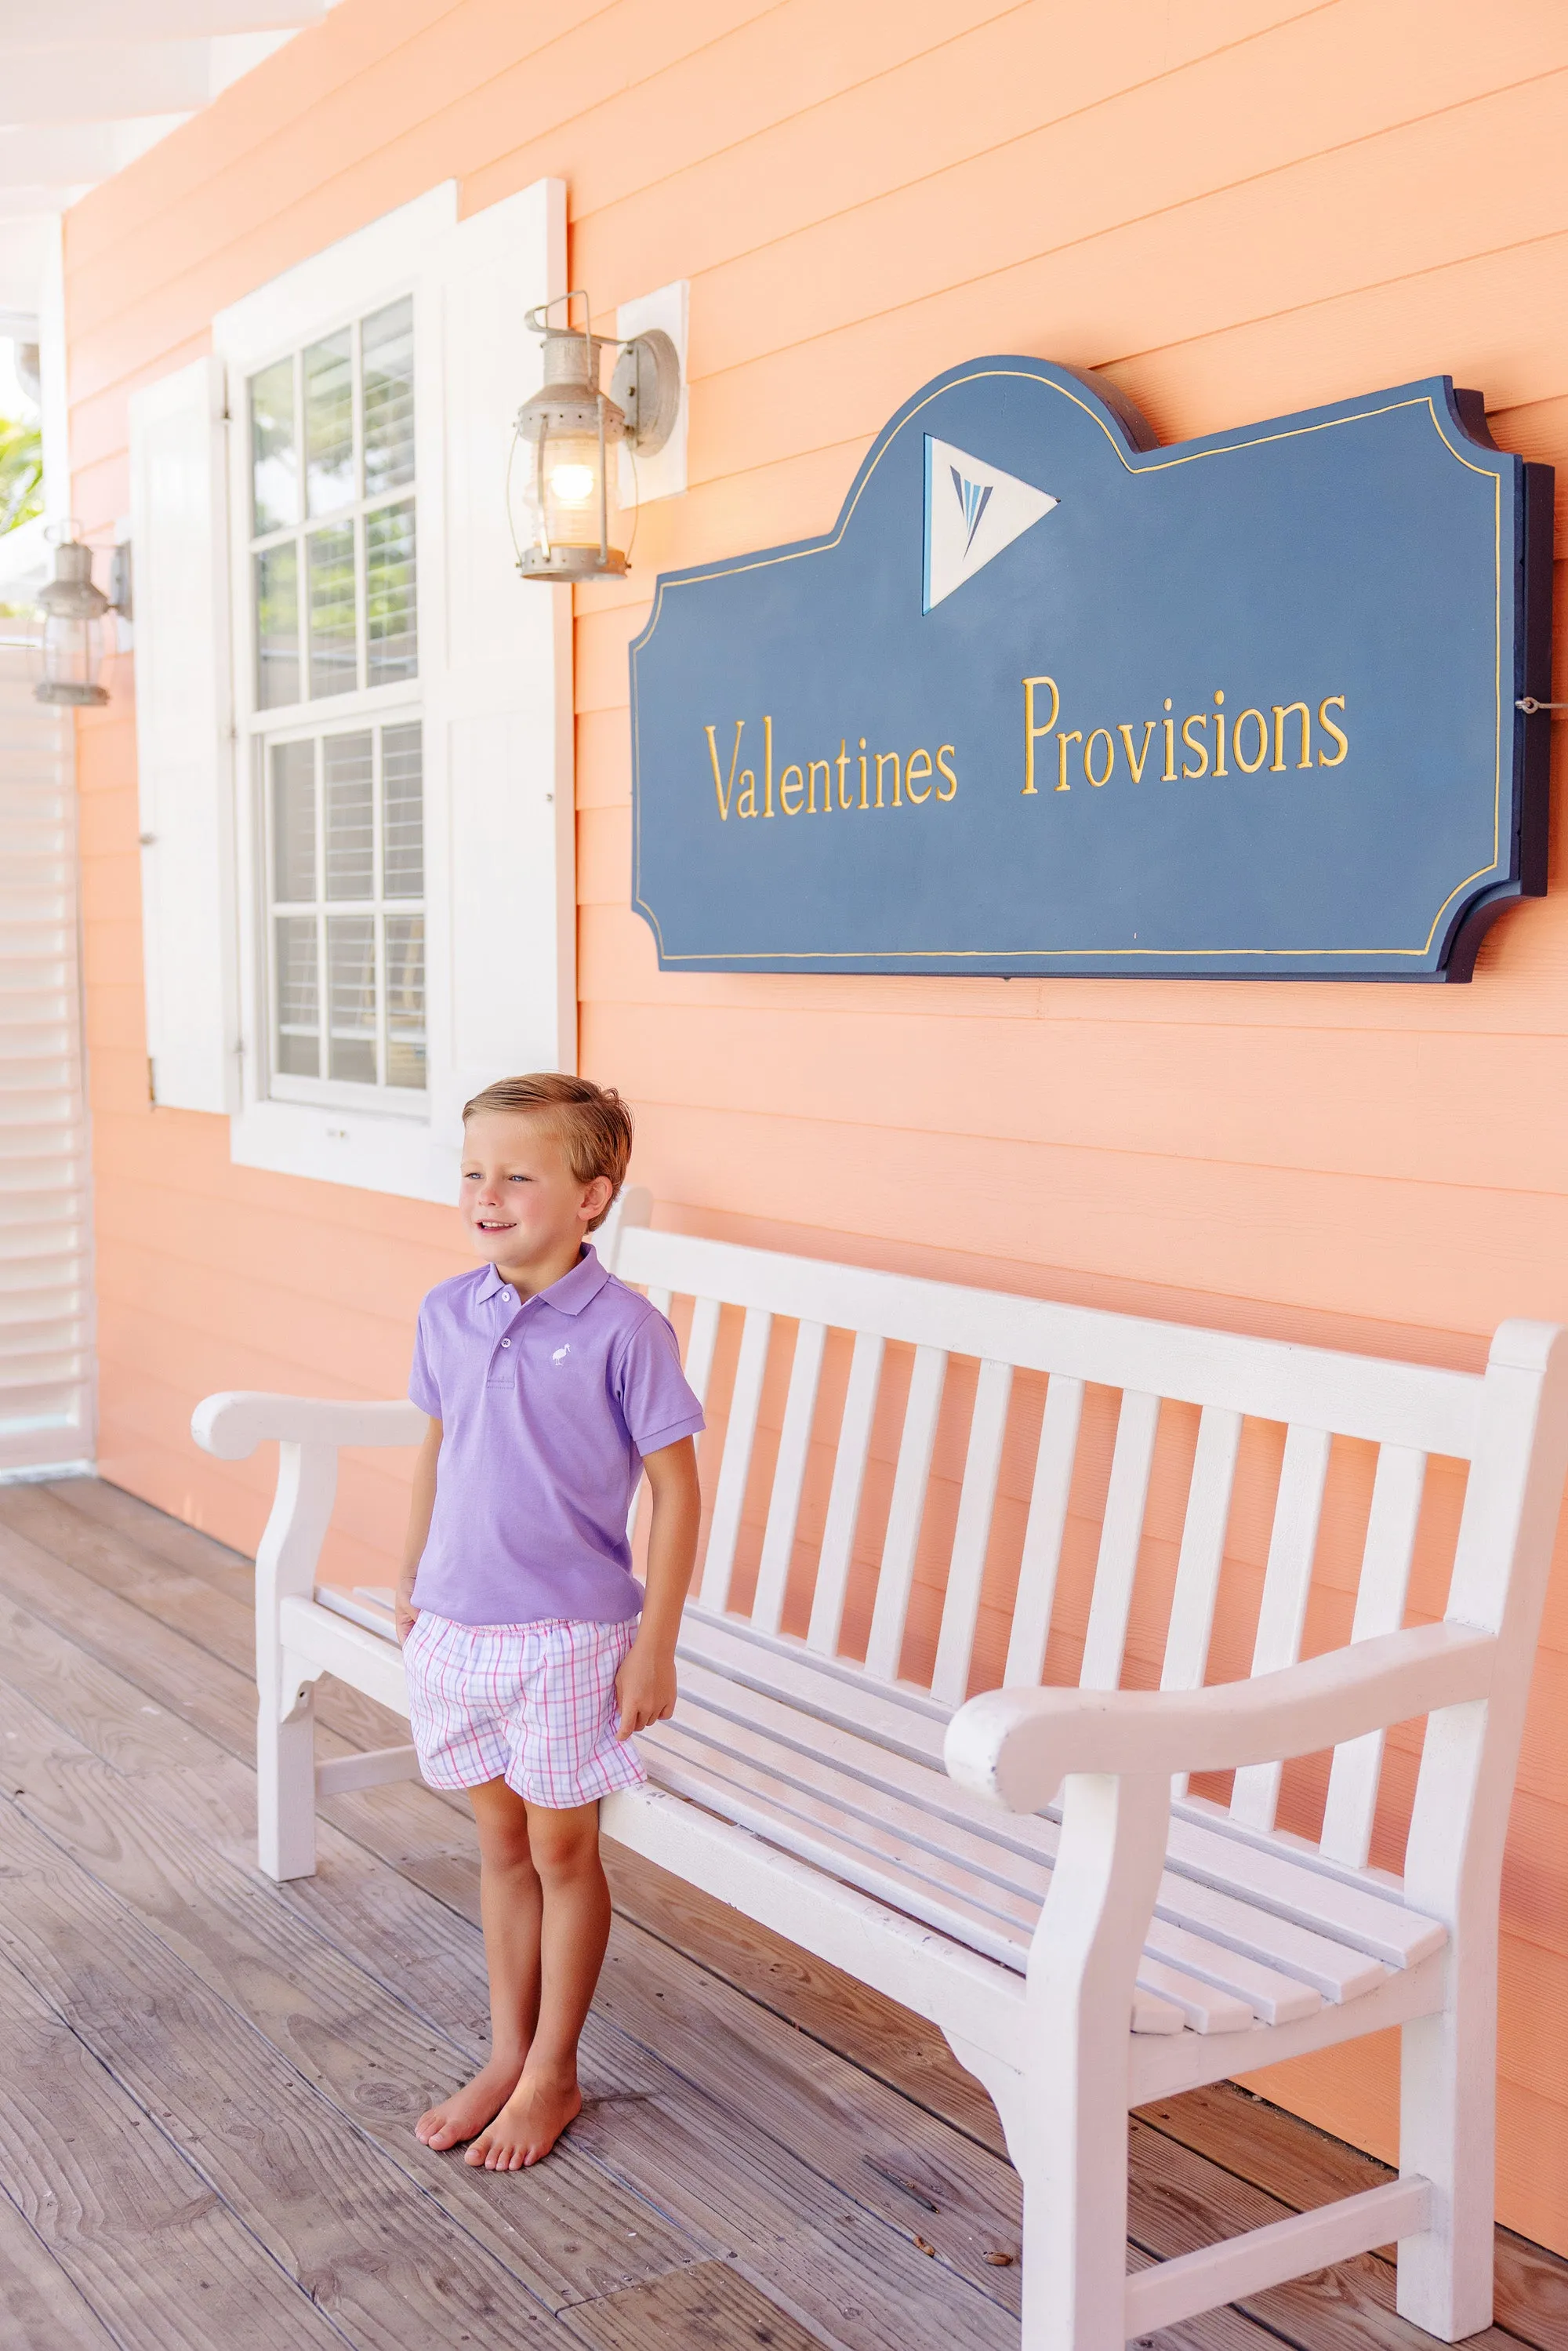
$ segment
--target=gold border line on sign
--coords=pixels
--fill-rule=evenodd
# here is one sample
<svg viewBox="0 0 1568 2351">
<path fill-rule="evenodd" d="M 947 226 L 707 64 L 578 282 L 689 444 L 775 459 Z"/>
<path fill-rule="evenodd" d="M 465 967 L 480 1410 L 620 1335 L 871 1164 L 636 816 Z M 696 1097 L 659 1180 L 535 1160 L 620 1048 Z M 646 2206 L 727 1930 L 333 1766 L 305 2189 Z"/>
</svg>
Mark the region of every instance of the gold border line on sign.
<svg viewBox="0 0 1568 2351">
<path fill-rule="evenodd" d="M 1471 460 L 1450 440 L 1429 393 L 1215 447 L 1134 462 L 1094 405 L 1051 377 L 1023 368 L 988 368 L 950 380 L 925 394 L 888 432 L 856 486 L 831 537 L 802 546 L 715 565 L 684 579 L 660 578 L 650 619 L 631 648 L 634 679 L 638 658 L 654 635 L 665 592 L 831 552 L 841 544 L 862 494 L 894 440 L 933 402 L 967 384 L 998 378 L 1034 381 L 1069 400 L 1099 427 L 1126 473 L 1152 473 L 1386 416 L 1406 408 L 1425 408 L 1442 444 L 1464 467 L 1492 481 L 1494 499 L 1494 683 L 1496 713 L 1492 860 L 1454 885 L 1437 910 L 1423 946 L 1413 947 L 1028 947 L 822 950 L 729 949 L 678 954 L 666 950 L 657 915 L 641 894 L 640 718 L 635 691 L 632 710 L 634 791 L 634 906 L 651 924 L 665 963 L 800 962 L 816 964 L 977 959 L 994 956 L 1046 962 L 1069 958 L 1216 959 L 1240 956 L 1279 960 L 1390 956 L 1416 958 L 1427 955 L 1446 911 L 1470 884 L 1497 870 L 1500 862 L 1500 790 L 1503 710 L 1501 653 L 1500 471 Z"/>
</svg>

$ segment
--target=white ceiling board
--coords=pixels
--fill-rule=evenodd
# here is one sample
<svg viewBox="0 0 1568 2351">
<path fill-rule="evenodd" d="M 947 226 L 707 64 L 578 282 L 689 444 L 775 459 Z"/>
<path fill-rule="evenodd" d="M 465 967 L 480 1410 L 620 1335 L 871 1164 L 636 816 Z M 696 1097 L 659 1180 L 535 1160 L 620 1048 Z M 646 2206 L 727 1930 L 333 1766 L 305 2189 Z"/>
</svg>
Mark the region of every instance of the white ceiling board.
<svg viewBox="0 0 1568 2351">
<path fill-rule="evenodd" d="M 57 47 L 75 42 L 185 39 L 277 29 L 294 29 L 324 16 L 331 0 L 54 0 L 54 5 L 23 21 L 0 19 L 0 54 L 32 47 Z"/>
</svg>

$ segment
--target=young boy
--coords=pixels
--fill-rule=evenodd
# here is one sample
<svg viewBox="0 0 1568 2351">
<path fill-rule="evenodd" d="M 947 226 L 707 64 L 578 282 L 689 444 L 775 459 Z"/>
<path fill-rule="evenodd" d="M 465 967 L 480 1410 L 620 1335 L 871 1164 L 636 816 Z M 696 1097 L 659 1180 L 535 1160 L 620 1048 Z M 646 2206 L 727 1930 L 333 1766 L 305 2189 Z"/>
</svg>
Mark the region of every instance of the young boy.
<svg viewBox="0 0 1568 2351">
<path fill-rule="evenodd" d="M 419 1455 L 397 1603 L 415 1744 L 427 1784 L 467 1790 L 479 1829 L 482 1914 L 493 2017 L 491 2058 L 470 2083 L 422 2116 L 416 2134 L 436 2150 L 468 2141 L 466 2162 L 499 2171 L 538 2163 L 580 2110 L 576 2051 L 607 1945 L 612 1907 L 598 1847 L 598 1799 L 646 1778 L 630 1738 L 674 1710 L 676 1630 L 695 1554 L 700 1505 L 693 1437 L 705 1425 L 667 1322 L 647 1301 L 605 1272 L 589 1241 L 622 1187 L 632 1147 L 632 1118 L 618 1095 L 581 1079 L 547 1074 L 498 1081 L 465 1105 L 460 1210 L 483 1268 L 439 1284 L 422 1304 L 409 1394 L 431 1421 Z M 626 1522 L 632 1493 L 645 1469 L 653 1499 L 644 1589 L 632 1579 Z"/>
</svg>

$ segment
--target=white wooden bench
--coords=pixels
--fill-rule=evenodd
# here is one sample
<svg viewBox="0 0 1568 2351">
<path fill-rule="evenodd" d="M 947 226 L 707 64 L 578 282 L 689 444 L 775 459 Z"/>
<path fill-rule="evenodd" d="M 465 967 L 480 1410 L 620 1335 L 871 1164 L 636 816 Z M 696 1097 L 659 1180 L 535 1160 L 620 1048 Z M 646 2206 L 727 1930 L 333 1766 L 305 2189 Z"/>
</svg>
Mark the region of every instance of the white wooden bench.
<svg viewBox="0 0 1568 2351">
<path fill-rule="evenodd" d="M 1524 1321 L 1500 1329 L 1484 1377 L 1238 1337 L 787 1257 L 650 1229 L 646 1196 L 630 1196 L 604 1250 L 619 1272 L 686 1322 L 686 1372 L 700 1395 L 741 1325 L 722 1429 L 703 1442 L 709 1528 L 682 1646 L 678 1714 L 641 1741 L 653 1785 L 605 1802 L 606 1833 L 933 2021 L 995 2098 L 1025 2190 L 1023 2338 L 1028 2351 L 1096 2351 L 1379 2244 L 1397 2240 L 1399 2311 L 1449 2342 L 1491 2320 L 1496 1944 L 1501 1850 L 1568 1448 L 1566 1334 Z M 424 1425 L 414 1407 L 237 1394 L 207 1398 L 193 1419 L 197 1441 L 225 1459 L 280 1441 L 279 1486 L 256 1565 L 261 1866 L 279 1880 L 313 1871 L 317 1796 L 416 1773 L 411 1748 L 315 1763 L 312 1686 L 326 1672 L 406 1714 L 403 1676 L 382 1593 L 339 1593 L 315 1583 L 342 1447 L 413 1444 Z M 1388 2185 L 1125 2277 L 1127 2108 L 1396 2024 L 1402 2027 L 1401 2177 Z M 1250 1678 L 1204 1687 L 1244 1415 L 1286 1428 Z M 1198 1417 L 1159 1689 L 1119 1690 L 1162 1399 Z M 1077 1687 L 1040 1687 L 1087 1388 L 1122 1392 Z M 1299 1663 L 1332 1439 L 1379 1447 L 1350 1645 Z M 966 1702 L 1016 1370 L 1043 1406 L 1000 1687 Z M 950 1359 L 975 1385 L 929 1687 L 900 1678 L 935 1442 Z M 1406 1629 L 1406 1593 L 1428 1455 L 1470 1464 L 1445 1620 Z M 1427 1716 L 1402 1880 L 1367 1865 L 1386 1728 Z M 884 1364 L 894 1405 L 914 1350 L 879 1561 L 855 1541 Z M 1282 1760 L 1334 1750 L 1320 1843 L 1276 1828 Z M 787 1354 L 794 1336 L 779 1434 L 755 1444 L 770 1349 Z M 849 1347 L 853 1341 L 841 1413 L 820 1410 L 825 1349 Z M 1188 1773 L 1235 1768 L 1228 1809 L 1186 1794 Z M 865 1642 L 864 1663 L 841 1653 L 847 1604 Z"/>
</svg>

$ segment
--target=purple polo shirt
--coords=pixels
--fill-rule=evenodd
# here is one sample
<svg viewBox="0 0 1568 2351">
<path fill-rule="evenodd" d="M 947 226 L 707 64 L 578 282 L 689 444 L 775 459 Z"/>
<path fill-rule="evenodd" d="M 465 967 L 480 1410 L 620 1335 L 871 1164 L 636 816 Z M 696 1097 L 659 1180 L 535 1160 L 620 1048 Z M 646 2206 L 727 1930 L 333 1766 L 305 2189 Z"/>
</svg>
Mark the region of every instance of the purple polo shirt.
<svg viewBox="0 0 1568 2351">
<path fill-rule="evenodd" d="M 488 1265 L 438 1284 L 421 1307 L 409 1388 L 411 1400 L 443 1425 L 434 1512 L 413 1594 L 414 1606 L 472 1625 L 519 1624 L 551 1617 L 617 1623 L 639 1614 L 643 1593 L 632 1573 L 625 1520 L 645 1456 L 704 1428 L 703 1413 L 681 1370 L 677 1342 L 669 1322 L 648 1301 L 611 1275 L 587 1244 L 575 1268 L 547 1290 L 525 1300 Z"/>
</svg>

